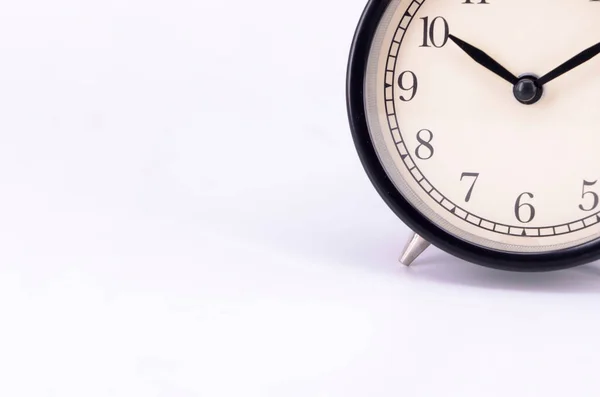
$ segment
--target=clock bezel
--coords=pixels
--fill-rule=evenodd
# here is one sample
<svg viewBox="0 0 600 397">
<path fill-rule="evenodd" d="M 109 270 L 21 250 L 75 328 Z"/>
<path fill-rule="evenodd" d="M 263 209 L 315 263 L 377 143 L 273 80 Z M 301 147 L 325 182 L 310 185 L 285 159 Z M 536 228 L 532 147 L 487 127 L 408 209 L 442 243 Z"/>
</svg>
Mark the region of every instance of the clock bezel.
<svg viewBox="0 0 600 397">
<path fill-rule="evenodd" d="M 461 239 L 443 230 L 414 208 L 400 193 L 388 176 L 377 154 L 368 129 L 364 96 L 364 87 L 369 53 L 376 31 L 385 12 L 392 0 L 369 0 L 357 27 L 350 53 L 347 76 L 347 106 L 351 130 L 355 145 L 364 168 L 377 191 L 394 213 L 413 230 L 434 245 L 452 255 L 467 261 L 496 269 L 527 272 L 560 270 L 584 264 L 600 258 L 600 238 L 578 246 L 555 251 L 540 253 L 527 253 L 505 252 L 479 246 Z"/>
</svg>

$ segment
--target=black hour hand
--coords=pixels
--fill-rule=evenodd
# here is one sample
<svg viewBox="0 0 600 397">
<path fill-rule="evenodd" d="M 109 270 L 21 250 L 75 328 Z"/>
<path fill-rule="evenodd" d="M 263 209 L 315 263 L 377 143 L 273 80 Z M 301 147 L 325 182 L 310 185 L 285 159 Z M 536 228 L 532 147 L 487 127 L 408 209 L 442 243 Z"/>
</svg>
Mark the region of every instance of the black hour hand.
<svg viewBox="0 0 600 397">
<path fill-rule="evenodd" d="M 450 39 L 468 55 L 479 64 L 497 75 L 514 86 L 518 82 L 518 78 L 483 51 L 460 39 L 453 35 L 449 35 Z"/>
</svg>

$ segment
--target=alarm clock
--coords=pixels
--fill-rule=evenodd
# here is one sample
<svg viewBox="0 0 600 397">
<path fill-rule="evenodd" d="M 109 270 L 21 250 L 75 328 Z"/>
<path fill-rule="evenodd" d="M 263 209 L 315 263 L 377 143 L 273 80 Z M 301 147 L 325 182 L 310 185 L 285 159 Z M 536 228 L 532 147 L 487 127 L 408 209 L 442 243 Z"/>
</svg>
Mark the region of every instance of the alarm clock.
<svg viewBox="0 0 600 397">
<path fill-rule="evenodd" d="M 600 56 L 600 0 L 369 0 L 358 25 L 351 50 L 347 78 L 347 104 L 352 134 L 360 159 L 376 190 L 396 215 L 414 232 L 400 260 L 408 266 L 431 244 L 459 258 L 484 266 L 513 271 L 553 271 L 587 263 L 600 258 Z"/>
</svg>

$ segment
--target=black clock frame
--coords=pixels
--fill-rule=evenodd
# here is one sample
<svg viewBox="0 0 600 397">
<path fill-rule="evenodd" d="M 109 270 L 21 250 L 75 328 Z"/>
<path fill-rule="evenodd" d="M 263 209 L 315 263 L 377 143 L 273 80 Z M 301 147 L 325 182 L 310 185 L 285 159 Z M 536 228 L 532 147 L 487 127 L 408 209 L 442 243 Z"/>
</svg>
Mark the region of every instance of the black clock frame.
<svg viewBox="0 0 600 397">
<path fill-rule="evenodd" d="M 367 59 L 374 36 L 381 19 L 392 0 L 369 0 L 357 27 L 350 53 L 347 76 L 347 106 L 350 125 L 355 145 L 364 168 L 375 188 L 393 212 L 413 230 L 434 245 L 450 254 L 467 261 L 492 268 L 511 271 L 531 272 L 560 270 L 584 264 L 600 258 L 600 239 L 578 246 L 546 253 L 517 253 L 505 252 L 482 247 L 463 240 L 443 230 L 414 208 L 400 193 L 389 178 L 380 162 L 371 139 L 367 124 L 364 97 L 364 83 L 367 65 Z"/>
</svg>

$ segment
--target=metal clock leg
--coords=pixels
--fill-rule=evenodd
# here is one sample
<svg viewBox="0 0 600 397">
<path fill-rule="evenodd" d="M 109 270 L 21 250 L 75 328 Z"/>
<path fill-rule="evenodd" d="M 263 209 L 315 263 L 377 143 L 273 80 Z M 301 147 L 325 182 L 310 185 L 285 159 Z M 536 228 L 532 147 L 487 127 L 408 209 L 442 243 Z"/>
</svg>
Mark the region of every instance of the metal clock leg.
<svg viewBox="0 0 600 397">
<path fill-rule="evenodd" d="M 405 248 L 400 260 L 401 263 L 409 267 L 419 255 L 420 256 L 430 245 L 430 243 L 417 234 L 413 233 Z"/>
</svg>

